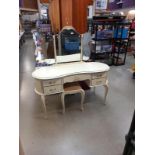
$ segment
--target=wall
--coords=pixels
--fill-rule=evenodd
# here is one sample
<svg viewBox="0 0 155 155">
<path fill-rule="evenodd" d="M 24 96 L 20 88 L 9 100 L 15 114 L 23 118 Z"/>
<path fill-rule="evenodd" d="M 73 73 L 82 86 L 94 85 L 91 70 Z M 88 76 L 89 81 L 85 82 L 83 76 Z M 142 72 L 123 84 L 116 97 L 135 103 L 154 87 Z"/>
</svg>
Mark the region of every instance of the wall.
<svg viewBox="0 0 155 155">
<path fill-rule="evenodd" d="M 135 7 L 135 0 L 122 0 L 123 2 L 122 6 L 119 4 L 120 5 L 116 4 L 119 0 L 115 0 L 115 1 L 110 3 L 109 1 L 108 8 L 110 10 L 123 9 L 128 8 Z"/>
<path fill-rule="evenodd" d="M 23 1 L 21 0 L 19 0 L 19 7 L 22 7 L 23 5 Z"/>
</svg>

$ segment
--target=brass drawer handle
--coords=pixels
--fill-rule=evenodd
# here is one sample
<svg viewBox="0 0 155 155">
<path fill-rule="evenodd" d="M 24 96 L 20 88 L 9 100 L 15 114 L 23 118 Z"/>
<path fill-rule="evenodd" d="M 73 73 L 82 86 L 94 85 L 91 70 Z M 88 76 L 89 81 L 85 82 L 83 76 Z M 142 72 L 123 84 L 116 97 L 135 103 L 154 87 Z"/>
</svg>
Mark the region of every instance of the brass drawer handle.
<svg viewBox="0 0 155 155">
<path fill-rule="evenodd" d="M 56 89 L 51 89 L 48 91 L 56 91 Z"/>
<path fill-rule="evenodd" d="M 48 83 L 50 84 L 55 84 L 55 81 L 51 82 Z"/>
<path fill-rule="evenodd" d="M 98 75 L 95 76 L 97 77 L 102 77 L 102 74 L 98 74 Z"/>
<path fill-rule="evenodd" d="M 103 82 L 101 81 L 97 81 L 96 84 L 101 84 Z"/>
</svg>

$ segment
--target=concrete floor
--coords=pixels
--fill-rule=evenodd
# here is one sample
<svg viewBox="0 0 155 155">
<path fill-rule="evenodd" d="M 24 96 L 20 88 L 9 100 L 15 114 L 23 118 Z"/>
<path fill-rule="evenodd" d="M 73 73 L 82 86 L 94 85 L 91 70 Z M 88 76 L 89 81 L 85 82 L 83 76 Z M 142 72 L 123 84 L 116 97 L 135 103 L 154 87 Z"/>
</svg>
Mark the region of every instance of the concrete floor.
<svg viewBox="0 0 155 155">
<path fill-rule="evenodd" d="M 91 90 L 86 92 L 85 102 L 86 104 L 83 114 L 80 110 L 80 95 L 73 95 L 66 98 L 67 103 L 67 110 L 65 115 L 61 115 L 61 101 L 58 95 L 48 96 L 47 101 L 48 119 L 44 119 L 40 97 L 34 93 L 34 81 L 31 74 L 34 69 L 34 47 L 33 42 L 30 38 L 20 49 L 20 112 L 20 137 L 26 155 L 121 155 L 125 144 L 125 136 L 127 133 L 133 116 L 135 99 L 135 86 L 134 81 L 132 78 L 132 74 L 127 70 L 134 60 L 132 56 L 128 56 L 127 59 L 126 65 L 117 67 L 112 66 L 109 75 L 109 80 L 110 86 L 107 98 L 107 106 L 103 105 L 103 98 L 104 88 L 101 87 L 97 88 L 95 93 Z"/>
</svg>

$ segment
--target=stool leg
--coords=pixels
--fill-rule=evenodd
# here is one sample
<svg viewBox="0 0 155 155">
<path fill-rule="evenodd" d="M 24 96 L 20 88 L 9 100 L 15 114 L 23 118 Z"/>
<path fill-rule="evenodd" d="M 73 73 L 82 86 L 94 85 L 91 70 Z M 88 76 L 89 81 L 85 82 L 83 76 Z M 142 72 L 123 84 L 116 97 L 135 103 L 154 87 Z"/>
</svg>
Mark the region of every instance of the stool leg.
<svg viewBox="0 0 155 155">
<path fill-rule="evenodd" d="M 64 99 L 65 95 L 63 92 L 61 95 L 62 108 L 62 113 L 65 114 L 65 103 Z"/>
<path fill-rule="evenodd" d="M 45 119 L 47 116 L 47 112 L 45 100 L 45 96 L 43 95 L 41 95 L 41 98 L 44 110 L 45 115 Z"/>
<path fill-rule="evenodd" d="M 84 107 L 83 107 L 85 95 L 85 91 L 83 90 L 80 91 L 81 95 L 81 110 L 84 111 Z"/>
</svg>

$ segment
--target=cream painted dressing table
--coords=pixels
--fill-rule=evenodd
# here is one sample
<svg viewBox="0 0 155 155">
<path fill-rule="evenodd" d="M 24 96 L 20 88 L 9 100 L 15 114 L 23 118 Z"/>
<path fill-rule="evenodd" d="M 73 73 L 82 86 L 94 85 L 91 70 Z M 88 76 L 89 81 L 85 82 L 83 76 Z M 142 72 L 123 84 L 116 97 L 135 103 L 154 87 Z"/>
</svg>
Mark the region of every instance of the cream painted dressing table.
<svg viewBox="0 0 155 155">
<path fill-rule="evenodd" d="M 64 92 L 64 84 L 74 82 L 82 81 L 84 82 L 90 87 L 104 86 L 105 88 L 104 100 L 103 103 L 105 103 L 106 98 L 108 91 L 108 79 L 107 74 L 110 68 L 109 66 L 103 63 L 95 62 L 84 62 L 80 60 L 79 62 L 59 63 L 60 64 L 57 63 L 51 66 L 45 67 L 40 68 L 35 70 L 32 74 L 32 76 L 35 80 L 35 92 L 41 96 L 42 101 L 44 108 L 45 113 L 46 113 L 46 109 L 45 96 Z M 62 59 L 62 56 L 57 56 L 56 62 L 58 60 L 63 60 L 60 62 L 68 62 L 68 61 L 71 56 L 72 55 L 67 55 L 69 56 L 64 56 Z M 79 53 L 79 57 L 80 59 L 80 55 Z M 76 56 L 77 58 L 77 53 Z"/>
</svg>

